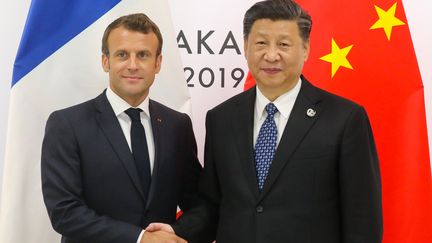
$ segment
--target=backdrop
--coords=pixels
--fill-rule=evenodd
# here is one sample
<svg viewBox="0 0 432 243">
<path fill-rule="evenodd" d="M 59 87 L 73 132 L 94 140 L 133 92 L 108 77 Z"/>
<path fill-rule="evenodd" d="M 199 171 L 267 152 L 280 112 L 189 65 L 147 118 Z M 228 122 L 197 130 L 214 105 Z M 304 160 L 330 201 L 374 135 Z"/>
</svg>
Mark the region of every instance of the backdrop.
<svg viewBox="0 0 432 243">
<path fill-rule="evenodd" d="M 164 37 L 171 40 L 164 51 L 164 64 L 165 71 L 159 79 L 160 90 L 173 89 L 170 83 L 163 84 L 163 80 L 177 78 L 184 83 L 177 88 L 181 94 L 178 98 L 170 99 L 173 95 L 155 92 L 152 95 L 172 107 L 191 114 L 199 148 L 199 157 L 202 158 L 204 135 L 204 120 L 206 111 L 226 99 L 242 91 L 247 74 L 247 70 L 243 55 L 242 20 L 244 11 L 256 1 L 246 0 L 238 1 L 222 0 L 218 1 L 186 0 L 181 1 L 171 0 L 152 5 L 152 1 L 137 1 L 129 0 L 117 5 L 112 9 L 116 13 L 100 14 L 98 22 L 103 30 L 104 25 L 121 13 L 144 11 L 149 11 L 158 24 L 164 22 Z M 5 159 L 6 136 L 13 129 L 19 129 L 15 118 L 10 118 L 23 111 L 16 110 L 16 93 L 24 85 L 11 87 L 13 66 L 31 2 L 30 0 L 4 2 L 0 12 L 0 18 L 4 31 L 0 40 L 0 51 L 2 55 L 0 69 L 0 183 L 6 176 L 15 178 L 20 176 L 4 169 Z M 410 34 L 424 87 L 426 119 L 428 127 L 432 127 L 432 58 L 432 48 L 429 42 L 432 38 L 432 31 L 428 24 L 432 23 L 432 2 L 425 0 L 390 1 L 377 0 L 370 3 L 370 8 L 374 11 L 375 5 L 381 7 L 384 11 L 391 12 L 389 2 L 398 4 L 395 16 L 406 22 Z M 68 59 L 74 59 L 77 64 L 83 59 L 95 63 L 92 82 L 79 91 L 79 86 L 66 87 L 71 92 L 85 92 L 69 100 L 56 104 L 52 109 L 66 106 L 94 96 L 106 86 L 106 79 L 99 64 L 100 53 L 98 48 L 101 30 L 88 28 L 83 33 L 87 35 L 94 34 L 95 41 L 87 44 L 94 45 L 93 52 L 79 55 L 72 52 Z M 0 242 L 21 242 L 28 238 L 19 238 L 10 232 L 20 222 L 8 210 L 7 204 L 13 204 L 17 200 L 25 200 L 25 195 L 10 201 L 9 194 L 3 192 L 5 183 L 17 184 L 7 180 L 3 185 L 0 197 Z M 51 239 L 56 236 L 47 226 L 41 228 L 49 233 L 34 227 L 35 234 Z M 61 75 L 78 72 L 78 70 L 63 66 Z M 45 213 L 30 210 L 25 212 L 35 217 L 45 217 Z M 20 185 L 20 195 L 24 195 L 27 185 L 35 182 L 28 181 Z M 432 152 L 432 128 L 428 132 L 429 142 L 428 149 Z M 19 167 L 16 171 L 33 169 L 37 175 L 37 164 L 29 168 Z M 43 132 L 38 126 L 34 136 L 41 136 Z M 54 55 L 46 60 L 43 65 L 56 60 Z M 27 142 L 13 141 L 21 146 L 28 146 Z M 7 151 L 11 154 L 18 146 L 9 147 Z M 36 151 L 34 160 L 38 160 L 37 153 L 40 147 L 31 148 Z M 422 230 L 431 232 L 430 223 Z M 85 70 L 89 67 L 82 64 L 77 66 Z M 36 207 L 40 210 L 43 205 L 39 201 Z M 15 164 L 15 161 L 7 161 L 10 167 Z M 167 67 L 176 70 L 169 74 Z M 37 100 L 43 99 L 43 94 L 39 94 Z M 48 107 L 41 116 L 49 112 Z M 34 88 L 42 84 L 34 83 Z M 346 71 L 342 66 L 340 72 Z M 41 222 L 48 223 L 45 218 Z M 20 99 L 26 101 L 26 96 Z M 426 191 L 430 193 L 430 186 Z M 396 24 L 393 31 L 397 30 Z M 3 234 L 7 230 L 7 235 Z"/>
</svg>

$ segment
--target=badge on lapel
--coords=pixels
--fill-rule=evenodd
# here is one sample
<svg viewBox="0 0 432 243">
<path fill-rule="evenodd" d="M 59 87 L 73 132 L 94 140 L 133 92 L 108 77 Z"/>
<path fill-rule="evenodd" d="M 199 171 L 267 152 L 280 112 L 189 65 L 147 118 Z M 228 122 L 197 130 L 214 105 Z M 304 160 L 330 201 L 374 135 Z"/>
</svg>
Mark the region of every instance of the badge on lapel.
<svg viewBox="0 0 432 243">
<path fill-rule="evenodd" d="M 316 111 L 314 109 L 310 108 L 309 108 L 306 113 L 308 117 L 314 117 L 316 115 Z"/>
</svg>

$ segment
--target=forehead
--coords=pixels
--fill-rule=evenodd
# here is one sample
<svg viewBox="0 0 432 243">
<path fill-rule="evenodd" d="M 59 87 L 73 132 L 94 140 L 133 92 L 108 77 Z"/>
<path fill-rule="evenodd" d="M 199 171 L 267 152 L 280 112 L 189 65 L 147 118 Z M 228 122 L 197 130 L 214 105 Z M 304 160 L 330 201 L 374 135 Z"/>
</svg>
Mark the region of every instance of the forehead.
<svg viewBox="0 0 432 243">
<path fill-rule="evenodd" d="M 138 32 L 140 31 L 129 30 L 123 27 L 119 27 L 112 30 L 109 35 L 107 40 L 109 49 L 113 50 L 115 49 L 119 49 L 138 48 L 153 49 L 157 48 L 158 44 L 158 40 L 156 34 L 152 32 L 146 33 Z"/>
<path fill-rule="evenodd" d="M 294 38 L 295 37 L 300 37 L 298 25 L 295 20 L 281 20 L 261 19 L 257 19 L 253 24 L 250 32 L 249 37 L 264 36 L 290 37 Z"/>
</svg>

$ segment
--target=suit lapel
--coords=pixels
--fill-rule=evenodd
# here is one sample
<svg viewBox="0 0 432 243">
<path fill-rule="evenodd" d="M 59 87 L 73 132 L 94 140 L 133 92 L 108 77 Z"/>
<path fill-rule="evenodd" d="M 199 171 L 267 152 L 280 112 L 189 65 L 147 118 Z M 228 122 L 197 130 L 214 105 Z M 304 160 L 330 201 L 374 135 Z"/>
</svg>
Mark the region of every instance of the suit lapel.
<svg viewBox="0 0 432 243">
<path fill-rule="evenodd" d="M 166 136 L 164 134 L 164 129 L 162 129 L 163 121 L 162 117 L 159 111 L 155 106 L 155 104 L 151 99 L 149 102 L 149 109 L 152 129 L 154 142 L 155 151 L 154 164 L 152 176 L 151 184 L 146 205 L 146 210 L 154 196 L 156 187 L 159 169 L 161 167 L 164 160 L 161 151 L 165 151 L 162 147 L 164 143 L 163 140 Z"/>
<path fill-rule="evenodd" d="M 253 133 L 254 113 L 254 109 L 256 93 L 256 88 L 252 88 L 244 93 L 244 96 L 237 103 L 236 109 L 232 117 L 232 121 L 234 137 L 236 143 L 238 154 L 242 164 L 244 174 L 245 172 L 245 177 L 255 198 L 258 198 L 259 193 L 257 185 L 257 181 L 255 168 L 255 164 L 253 156 Z"/>
<path fill-rule="evenodd" d="M 96 108 L 99 112 L 96 117 L 98 123 L 111 145 L 114 151 L 115 151 L 126 170 L 136 188 L 139 192 L 139 193 L 145 201 L 146 197 L 143 192 L 139 178 L 137 173 L 136 168 L 133 157 L 123 133 L 119 123 L 106 96 L 105 92 L 104 92 L 95 99 Z"/>
<path fill-rule="evenodd" d="M 309 130 L 319 117 L 321 110 L 319 102 L 321 98 L 317 88 L 313 87 L 307 80 L 302 77 L 302 87 L 296 100 L 292 111 L 278 146 L 267 178 L 263 190 L 260 194 L 260 200 L 265 196 L 272 186 L 296 149 Z M 308 109 L 311 109 L 317 113 L 312 116 L 307 114 Z"/>
</svg>

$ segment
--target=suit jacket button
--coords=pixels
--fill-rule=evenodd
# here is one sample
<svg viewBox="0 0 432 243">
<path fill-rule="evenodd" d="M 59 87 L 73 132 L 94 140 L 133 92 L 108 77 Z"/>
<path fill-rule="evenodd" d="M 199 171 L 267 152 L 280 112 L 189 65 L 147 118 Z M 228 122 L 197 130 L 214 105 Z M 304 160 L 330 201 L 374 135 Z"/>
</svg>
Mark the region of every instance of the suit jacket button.
<svg viewBox="0 0 432 243">
<path fill-rule="evenodd" d="M 263 206 L 260 205 L 256 207 L 256 212 L 258 213 L 262 213 L 264 210 Z"/>
</svg>

